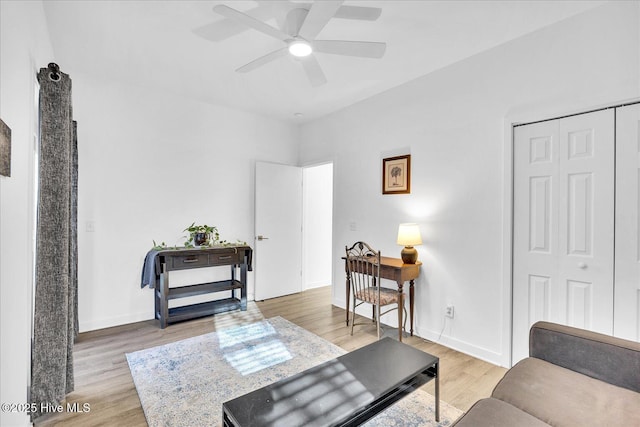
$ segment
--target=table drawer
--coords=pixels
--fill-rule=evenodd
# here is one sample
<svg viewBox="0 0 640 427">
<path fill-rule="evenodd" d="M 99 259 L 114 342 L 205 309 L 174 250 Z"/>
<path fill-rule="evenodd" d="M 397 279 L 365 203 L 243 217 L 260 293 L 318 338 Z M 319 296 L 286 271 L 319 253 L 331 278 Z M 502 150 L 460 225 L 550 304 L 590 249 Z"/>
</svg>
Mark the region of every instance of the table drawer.
<svg viewBox="0 0 640 427">
<path fill-rule="evenodd" d="M 205 253 L 197 254 L 192 254 L 181 256 L 173 256 L 170 258 L 171 266 L 171 270 L 180 269 L 202 267 L 209 265 L 209 255 Z"/>
<path fill-rule="evenodd" d="M 235 251 L 231 252 L 226 253 L 215 253 L 209 254 L 209 261 L 210 265 L 227 265 L 236 264 L 240 262 L 239 254 Z"/>
</svg>

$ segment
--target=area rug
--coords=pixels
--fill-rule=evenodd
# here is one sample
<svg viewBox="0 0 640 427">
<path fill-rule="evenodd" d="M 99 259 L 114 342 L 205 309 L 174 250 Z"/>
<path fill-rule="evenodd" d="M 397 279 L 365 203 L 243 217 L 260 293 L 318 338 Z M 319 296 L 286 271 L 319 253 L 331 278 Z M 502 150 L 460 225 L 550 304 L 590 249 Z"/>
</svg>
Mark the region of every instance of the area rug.
<svg viewBox="0 0 640 427">
<path fill-rule="evenodd" d="M 219 330 L 237 326 L 245 325 L 264 320 L 264 317 L 257 305 L 254 301 L 249 301 L 247 304 L 247 311 L 235 310 L 214 315 L 212 318 L 215 332 Z"/>
<path fill-rule="evenodd" d="M 279 317 L 225 329 L 161 346 L 130 353 L 126 355 L 138 394 L 149 426 L 220 426 L 222 419 L 222 406 L 224 402 L 344 354 L 343 349 Z M 461 415 L 461 411 L 443 402 L 440 407 L 441 423 L 434 422 L 434 398 L 423 390 L 417 390 L 365 424 L 370 427 L 405 426 L 448 426 Z"/>
</svg>

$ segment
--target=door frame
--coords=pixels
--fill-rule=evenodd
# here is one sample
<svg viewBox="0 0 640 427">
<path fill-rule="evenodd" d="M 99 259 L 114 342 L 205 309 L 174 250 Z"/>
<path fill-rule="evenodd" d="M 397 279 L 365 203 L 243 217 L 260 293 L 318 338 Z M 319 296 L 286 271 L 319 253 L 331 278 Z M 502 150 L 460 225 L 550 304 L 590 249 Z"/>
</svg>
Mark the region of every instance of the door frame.
<svg viewBox="0 0 640 427">
<path fill-rule="evenodd" d="M 333 255 L 333 247 L 334 237 L 333 226 L 335 219 L 334 199 L 335 189 L 335 162 L 333 158 L 328 160 L 321 161 L 297 166 L 261 160 L 256 160 L 254 164 L 254 175 L 256 172 L 256 164 L 260 162 L 263 163 L 270 163 L 299 168 L 302 172 L 302 185 L 301 226 L 300 237 L 301 265 L 300 292 L 307 290 L 305 282 L 306 278 L 305 263 L 305 245 L 308 241 L 308 233 L 306 227 L 304 227 L 305 209 L 304 202 L 305 192 L 304 171 L 307 169 L 330 164 L 332 166 L 331 187 L 331 225 L 329 250 Z M 332 299 L 334 291 L 333 280 L 334 266 L 332 261 L 330 264 L 329 281 L 326 285 L 331 287 Z M 249 294 L 249 300 L 256 300 L 256 282 L 254 279 L 253 290 Z M 257 230 L 255 225 L 256 217 L 254 205 L 254 239 L 257 239 Z M 256 192 L 256 188 L 254 188 L 254 193 Z M 256 244 L 254 240 L 254 249 Z"/>
<path fill-rule="evenodd" d="M 308 164 L 301 166 L 303 170 L 303 205 L 302 212 L 303 218 L 302 222 L 303 226 L 302 231 L 302 290 L 304 291 L 313 288 L 307 288 L 307 283 L 308 275 L 305 267 L 308 260 L 307 245 L 309 241 L 309 231 L 307 227 L 305 227 L 307 215 L 304 202 L 307 195 L 307 184 L 305 181 L 305 170 L 312 168 L 331 165 L 331 207 L 330 205 L 331 214 L 330 241 L 328 250 L 330 251 L 330 257 L 333 261 L 333 240 L 334 206 L 334 199 L 335 189 L 334 185 L 335 179 L 335 162 L 331 160 L 321 162 Z M 333 262 L 330 262 L 329 281 L 326 286 L 331 286 L 332 292 L 333 294 Z"/>
</svg>

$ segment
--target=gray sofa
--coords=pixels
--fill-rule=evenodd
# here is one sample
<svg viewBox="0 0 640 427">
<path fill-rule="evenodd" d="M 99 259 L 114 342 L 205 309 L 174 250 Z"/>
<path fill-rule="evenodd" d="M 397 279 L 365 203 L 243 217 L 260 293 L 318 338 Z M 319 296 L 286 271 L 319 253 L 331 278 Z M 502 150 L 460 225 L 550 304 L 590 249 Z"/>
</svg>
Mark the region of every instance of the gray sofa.
<svg viewBox="0 0 640 427">
<path fill-rule="evenodd" d="M 547 322 L 538 322 L 530 329 L 529 350 L 530 356 L 512 367 L 494 389 L 491 397 L 476 402 L 454 425 L 458 427 L 475 426 L 571 426 L 640 426 L 640 343 Z"/>
</svg>

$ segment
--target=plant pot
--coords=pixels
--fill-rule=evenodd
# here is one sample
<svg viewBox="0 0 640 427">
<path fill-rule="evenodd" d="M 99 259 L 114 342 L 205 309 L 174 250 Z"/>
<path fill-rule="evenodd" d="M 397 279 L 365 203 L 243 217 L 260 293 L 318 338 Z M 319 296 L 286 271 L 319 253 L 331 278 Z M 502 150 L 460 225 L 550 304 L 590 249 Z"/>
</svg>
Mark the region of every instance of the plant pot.
<svg viewBox="0 0 640 427">
<path fill-rule="evenodd" d="M 204 233 L 194 233 L 193 237 L 194 245 L 197 246 L 203 246 L 208 244 L 209 236 L 209 235 L 210 234 L 202 232 Z"/>
</svg>

